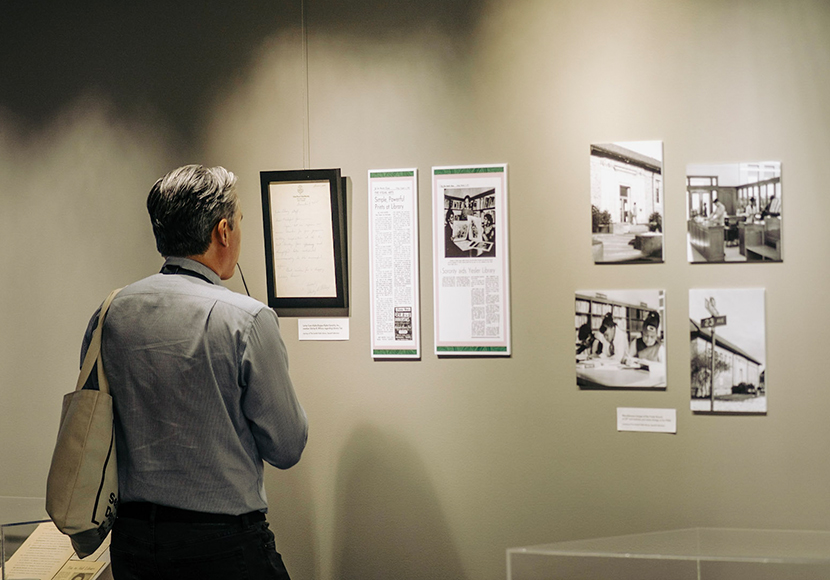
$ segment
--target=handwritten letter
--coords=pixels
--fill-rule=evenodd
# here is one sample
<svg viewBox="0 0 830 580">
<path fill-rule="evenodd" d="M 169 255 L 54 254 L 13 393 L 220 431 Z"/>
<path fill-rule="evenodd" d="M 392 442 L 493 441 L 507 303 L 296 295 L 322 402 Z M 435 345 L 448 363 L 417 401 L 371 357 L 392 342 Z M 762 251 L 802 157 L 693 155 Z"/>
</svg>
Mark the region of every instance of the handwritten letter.
<svg viewBox="0 0 830 580">
<path fill-rule="evenodd" d="M 271 208 L 271 217 L 274 234 L 274 264 L 278 297 L 289 298 L 315 297 L 324 298 L 337 297 L 336 287 L 330 191 L 328 181 L 313 182 L 286 182 L 270 184 Z"/>
</svg>

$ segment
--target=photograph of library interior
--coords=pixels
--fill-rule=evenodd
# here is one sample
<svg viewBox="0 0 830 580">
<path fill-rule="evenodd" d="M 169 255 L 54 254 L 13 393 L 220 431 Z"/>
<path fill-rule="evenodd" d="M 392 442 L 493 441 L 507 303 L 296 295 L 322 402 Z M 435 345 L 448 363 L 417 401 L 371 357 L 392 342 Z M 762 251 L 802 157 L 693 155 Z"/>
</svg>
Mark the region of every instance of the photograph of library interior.
<svg viewBox="0 0 830 580">
<path fill-rule="evenodd" d="M 495 257 L 497 250 L 495 205 L 496 207 L 495 188 L 446 188 L 444 192 L 444 199 L 445 257 Z"/>
<path fill-rule="evenodd" d="M 690 262 L 710 262 L 782 261 L 782 195 L 780 162 L 708 165 L 689 164 L 686 171 L 688 224 L 688 257 Z"/>
<path fill-rule="evenodd" d="M 617 290 L 587 291 L 577 291 L 575 298 L 576 364 L 577 385 L 585 389 L 624 388 L 664 388 L 666 384 L 666 358 L 665 335 L 661 321 L 665 319 L 664 290 Z"/>
</svg>

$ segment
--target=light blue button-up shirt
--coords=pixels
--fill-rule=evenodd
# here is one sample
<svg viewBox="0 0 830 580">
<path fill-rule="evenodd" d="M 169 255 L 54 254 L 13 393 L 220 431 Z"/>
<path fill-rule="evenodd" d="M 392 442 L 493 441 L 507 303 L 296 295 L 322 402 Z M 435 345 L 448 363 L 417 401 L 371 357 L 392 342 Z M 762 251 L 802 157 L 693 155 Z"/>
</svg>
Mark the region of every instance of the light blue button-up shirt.
<svg viewBox="0 0 830 580">
<path fill-rule="evenodd" d="M 187 274 L 156 274 L 125 287 L 113 301 L 105 321 L 102 343 L 104 366 L 114 404 L 120 500 L 148 502 L 211 513 L 238 514 L 267 508 L 263 479 L 263 460 L 279 468 L 289 468 L 299 460 L 307 439 L 307 420 L 289 377 L 287 356 L 275 312 L 255 299 L 231 291 L 221 285 L 218 275 L 202 264 L 183 258 L 169 258 L 166 263 L 195 272 L 209 281 Z M 82 347 L 82 361 L 98 318 L 96 313 L 90 322 Z"/>
</svg>

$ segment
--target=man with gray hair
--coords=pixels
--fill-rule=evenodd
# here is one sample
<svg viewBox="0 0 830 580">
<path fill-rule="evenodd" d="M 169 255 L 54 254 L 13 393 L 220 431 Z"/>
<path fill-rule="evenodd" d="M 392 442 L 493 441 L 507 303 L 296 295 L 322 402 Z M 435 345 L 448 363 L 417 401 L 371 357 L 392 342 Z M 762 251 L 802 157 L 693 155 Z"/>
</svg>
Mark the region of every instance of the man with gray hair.
<svg viewBox="0 0 830 580">
<path fill-rule="evenodd" d="M 220 284 L 233 276 L 240 250 L 242 216 L 235 188 L 236 176 L 223 168 L 188 165 L 173 171 L 157 181 L 146 199 L 158 250 L 166 260 L 161 272 L 125 287 L 112 302 L 104 324 L 102 354 L 114 405 L 120 503 L 110 546 L 114 580 L 162 580 L 238 578 L 260 579 L 289 578 L 265 519 L 267 508 L 263 476 L 263 461 L 285 470 L 298 462 L 307 439 L 307 420 L 289 377 L 287 356 L 275 312 L 253 298 L 229 291 Z M 82 361 L 98 319 L 97 312 L 91 319 L 82 347 Z"/>
</svg>

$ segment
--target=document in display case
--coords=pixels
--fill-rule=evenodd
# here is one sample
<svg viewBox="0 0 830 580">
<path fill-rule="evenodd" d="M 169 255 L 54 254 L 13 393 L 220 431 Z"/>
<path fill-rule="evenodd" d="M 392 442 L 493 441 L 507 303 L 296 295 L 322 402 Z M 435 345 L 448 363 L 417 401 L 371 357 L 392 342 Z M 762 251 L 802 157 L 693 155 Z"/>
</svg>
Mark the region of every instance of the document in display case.
<svg viewBox="0 0 830 580">
<path fill-rule="evenodd" d="M 50 520 L 12 523 L 0 525 L 0 544 L 2 544 L 2 580 L 112 580 L 111 568 L 109 564 L 109 536 L 96 552 L 83 559 L 79 559 L 75 554 L 68 536 L 61 533 Z"/>
</svg>

